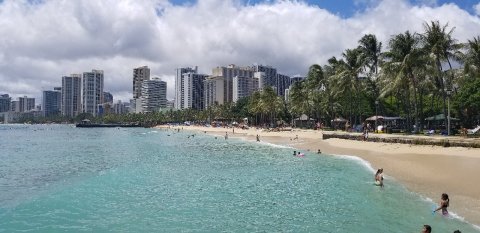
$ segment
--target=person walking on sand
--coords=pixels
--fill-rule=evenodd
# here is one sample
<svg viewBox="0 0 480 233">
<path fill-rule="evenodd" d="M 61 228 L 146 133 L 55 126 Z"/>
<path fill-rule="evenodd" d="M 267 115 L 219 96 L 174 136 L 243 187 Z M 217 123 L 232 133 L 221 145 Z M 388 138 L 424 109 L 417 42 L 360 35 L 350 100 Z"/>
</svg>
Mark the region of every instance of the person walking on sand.
<svg viewBox="0 0 480 233">
<path fill-rule="evenodd" d="M 384 186 L 383 181 L 383 168 L 379 168 L 381 169 L 378 169 L 375 175 L 375 185 L 378 186 L 382 187 Z"/>
<path fill-rule="evenodd" d="M 256 136 L 256 141 L 259 142 L 260 142 L 260 138 L 258 134 Z"/>
<path fill-rule="evenodd" d="M 449 214 L 447 209 L 449 206 L 449 198 L 448 194 L 444 193 L 441 196 L 441 201 L 440 199 L 439 207 L 433 211 L 436 212 L 439 210 L 442 210 L 442 214 L 445 215 Z"/>
</svg>

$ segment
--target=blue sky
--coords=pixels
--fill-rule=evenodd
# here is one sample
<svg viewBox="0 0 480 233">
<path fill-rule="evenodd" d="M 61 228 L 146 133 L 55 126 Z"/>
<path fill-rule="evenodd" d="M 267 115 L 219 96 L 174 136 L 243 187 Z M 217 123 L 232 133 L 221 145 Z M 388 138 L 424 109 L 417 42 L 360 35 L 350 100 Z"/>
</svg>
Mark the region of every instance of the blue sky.
<svg viewBox="0 0 480 233">
<path fill-rule="evenodd" d="M 379 1 L 380 0 L 299 0 L 304 1 L 310 4 L 319 6 L 335 14 L 339 15 L 344 18 L 348 18 L 358 12 L 362 12 L 366 8 Z M 474 14 L 473 6 L 479 3 L 479 0 L 409 0 L 412 5 L 422 5 L 437 6 L 450 3 L 453 3 L 472 14 Z M 170 0 L 170 2 L 180 5 L 194 3 L 198 0 Z M 240 0 L 245 4 L 253 4 L 267 2 L 272 2 L 272 0 Z"/>
</svg>

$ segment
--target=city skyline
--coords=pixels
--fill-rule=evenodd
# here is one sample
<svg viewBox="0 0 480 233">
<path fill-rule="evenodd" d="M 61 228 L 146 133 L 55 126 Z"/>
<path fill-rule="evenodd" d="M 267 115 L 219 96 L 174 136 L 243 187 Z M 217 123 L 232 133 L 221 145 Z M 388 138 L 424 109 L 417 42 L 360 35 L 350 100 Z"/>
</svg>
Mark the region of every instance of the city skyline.
<svg viewBox="0 0 480 233">
<path fill-rule="evenodd" d="M 173 99 L 174 89 L 175 68 L 196 66 L 200 67 L 199 73 L 209 73 L 209 69 L 218 65 L 237 64 L 241 65 L 262 64 L 277 67 L 283 75 L 305 75 L 310 65 L 316 63 L 323 64 L 331 56 L 340 56 L 343 49 L 353 46 L 363 34 L 374 33 L 385 44 L 391 35 L 409 30 L 422 31 L 422 23 L 436 19 L 455 27 L 454 36 L 463 42 L 474 37 L 480 27 L 480 3 L 472 1 L 409 1 L 351 0 L 337 4 L 315 1 L 223 1 L 218 0 L 180 1 L 133 1 L 17 1 L 7 0 L 0 2 L 0 22 L 4 26 L 0 30 L 7 37 L 0 39 L 0 93 L 8 93 L 12 97 L 30 96 L 40 100 L 43 91 L 58 86 L 58 78 L 73 73 L 93 69 L 105 70 L 105 90 L 110 91 L 116 98 L 126 102 L 131 96 L 131 68 L 145 65 L 151 67 L 151 76 L 159 77 L 168 83 L 168 99 Z M 221 12 L 213 17 L 210 12 Z M 340 13 L 336 8 L 346 9 Z"/>
</svg>

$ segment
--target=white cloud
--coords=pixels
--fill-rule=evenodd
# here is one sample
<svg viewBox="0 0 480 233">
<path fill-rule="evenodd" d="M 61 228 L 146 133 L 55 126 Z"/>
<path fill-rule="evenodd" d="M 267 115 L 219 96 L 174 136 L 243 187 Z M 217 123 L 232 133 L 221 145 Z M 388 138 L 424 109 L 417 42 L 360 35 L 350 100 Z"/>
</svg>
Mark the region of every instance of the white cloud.
<svg viewBox="0 0 480 233">
<path fill-rule="evenodd" d="M 246 65 L 257 63 L 272 65 L 287 74 L 304 74 L 312 63 L 324 64 L 329 57 L 340 55 L 344 49 L 355 46 L 363 34 L 374 33 L 380 40 L 387 41 L 391 35 L 409 30 L 421 31 L 423 22 L 438 20 L 456 27 L 455 35 L 461 42 L 472 37 L 480 30 L 480 17 L 472 15 L 451 3 L 439 6 L 427 5 L 414 6 L 404 1 L 383 0 L 350 18 L 344 19 L 319 7 L 296 1 L 282 1 L 251 5 L 242 5 L 236 0 L 200 0 L 195 4 L 176 6 L 162 0 L 46 1 L 32 5 L 26 0 L 7 0 L 0 4 L 0 49 L 0 93 L 40 97 L 42 87 L 47 88 L 60 85 L 61 76 L 96 69 L 103 69 L 105 73 L 105 89 L 112 92 L 115 98 L 126 100 L 131 96 L 132 68 L 144 65 L 150 66 L 152 74 L 160 77 L 168 82 L 169 97 L 173 96 L 175 67 L 199 65 L 200 71 L 208 74 L 214 66 L 233 64 Z"/>
<path fill-rule="evenodd" d="M 479 15 L 480 15 L 480 3 L 477 4 L 473 6 L 473 7 L 475 11 L 476 14 Z"/>
</svg>

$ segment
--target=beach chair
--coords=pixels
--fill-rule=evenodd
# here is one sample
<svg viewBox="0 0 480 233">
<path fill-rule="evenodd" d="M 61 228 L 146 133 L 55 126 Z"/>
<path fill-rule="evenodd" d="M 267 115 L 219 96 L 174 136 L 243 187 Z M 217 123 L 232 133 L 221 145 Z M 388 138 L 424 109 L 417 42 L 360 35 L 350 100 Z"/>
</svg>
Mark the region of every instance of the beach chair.
<svg viewBox="0 0 480 233">
<path fill-rule="evenodd" d="M 473 129 L 468 129 L 467 131 L 467 135 L 473 135 L 477 134 L 480 130 L 480 126 L 478 124 L 477 127 Z"/>
</svg>

